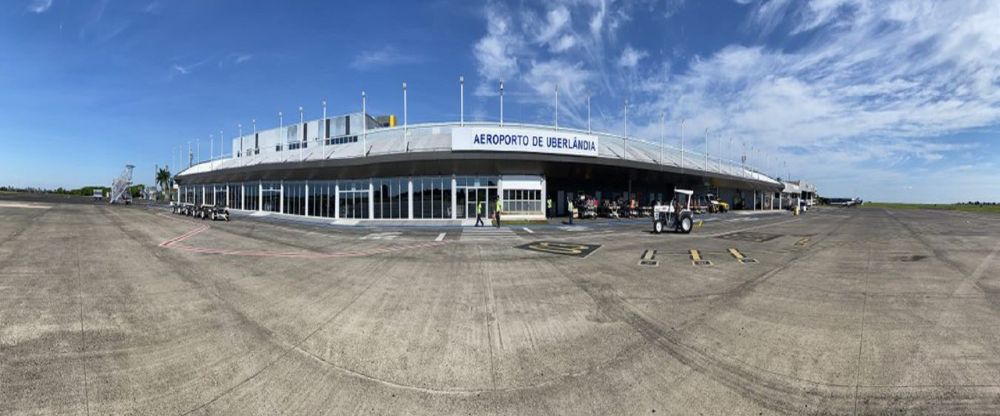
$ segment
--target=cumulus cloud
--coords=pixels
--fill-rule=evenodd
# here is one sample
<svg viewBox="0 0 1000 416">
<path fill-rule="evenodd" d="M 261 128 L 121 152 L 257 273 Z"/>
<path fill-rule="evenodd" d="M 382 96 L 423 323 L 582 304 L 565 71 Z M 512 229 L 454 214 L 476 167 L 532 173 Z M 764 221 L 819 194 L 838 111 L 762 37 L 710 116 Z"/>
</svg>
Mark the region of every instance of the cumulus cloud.
<svg viewBox="0 0 1000 416">
<path fill-rule="evenodd" d="M 392 66 L 421 63 L 425 60 L 420 56 L 398 50 L 394 45 L 386 45 L 379 49 L 367 50 L 361 52 L 355 56 L 351 63 L 351 67 L 357 70 L 367 70 Z M 242 61 L 237 58 L 237 64 L 251 58 L 248 54 L 247 58 Z"/>
<path fill-rule="evenodd" d="M 510 79 L 519 71 L 516 53 L 524 48 L 522 37 L 513 33 L 511 27 L 511 19 L 506 11 L 496 9 L 489 6 L 484 13 L 488 24 L 487 34 L 474 45 L 474 55 L 477 61 L 479 74 L 487 81 L 493 81 L 506 78 Z M 484 88 L 480 88 L 480 94 Z"/>
<path fill-rule="evenodd" d="M 745 1 L 746 35 L 708 54 L 684 57 L 676 65 L 653 49 L 637 49 L 613 35 L 616 28 L 636 14 L 626 3 L 588 2 L 561 2 L 551 9 L 523 11 L 530 24 L 516 25 L 517 14 L 496 13 L 489 18 L 489 31 L 475 46 L 481 75 L 491 79 L 518 77 L 527 87 L 526 93 L 544 101 L 556 83 L 568 101 L 593 91 L 596 102 L 605 101 L 604 108 L 618 108 L 622 98 L 630 98 L 630 130 L 648 138 L 659 137 L 659 114 L 667 113 L 668 142 L 675 143 L 682 118 L 693 144 L 701 149 L 705 142 L 689 133 L 709 129 L 712 142 L 711 152 L 735 159 L 749 153 L 754 164 L 767 166 L 776 174 L 787 162 L 788 170 L 808 173 L 838 188 L 876 173 L 889 177 L 904 171 L 911 183 L 921 167 L 965 158 L 955 165 L 982 166 L 981 154 L 984 143 L 952 142 L 950 135 L 1000 125 L 1000 8 L 990 1 L 951 2 L 850 0 L 772 1 Z M 593 124 L 618 131 L 620 114 L 610 109 Z M 564 110 L 577 120 L 584 109 L 571 103 Z M 572 46 L 556 47 L 567 34 L 573 36 Z M 799 37 L 794 48 L 785 47 L 792 37 Z M 678 45 L 663 45 L 662 50 L 674 50 Z M 722 146 L 731 136 L 736 144 Z M 572 16 L 586 17 L 576 23 Z"/>
<path fill-rule="evenodd" d="M 618 61 L 618 65 L 622 67 L 631 68 L 635 67 L 643 57 L 644 59 L 648 54 L 644 51 L 640 51 L 633 48 L 630 45 L 625 47 Z"/>
<path fill-rule="evenodd" d="M 50 9 L 54 0 L 31 0 L 27 7 L 27 10 L 33 13 L 39 14 L 44 13 Z"/>
</svg>

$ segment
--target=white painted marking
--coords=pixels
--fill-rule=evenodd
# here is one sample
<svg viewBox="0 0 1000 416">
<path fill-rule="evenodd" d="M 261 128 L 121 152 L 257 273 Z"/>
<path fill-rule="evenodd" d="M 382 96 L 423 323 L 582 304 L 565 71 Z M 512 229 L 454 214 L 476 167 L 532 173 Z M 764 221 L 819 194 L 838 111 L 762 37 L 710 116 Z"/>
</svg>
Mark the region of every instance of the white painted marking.
<svg viewBox="0 0 1000 416">
<path fill-rule="evenodd" d="M 381 233 L 374 233 L 366 235 L 360 238 L 363 240 L 391 240 L 397 237 L 403 233 L 399 232 L 383 232 Z"/>
<path fill-rule="evenodd" d="M 435 239 L 435 241 L 443 241 L 446 235 L 446 233 L 442 232 L 444 233 L 440 233 Z"/>
<path fill-rule="evenodd" d="M 48 209 L 52 206 L 30 203 L 6 202 L 0 202 L 0 207 L 7 208 L 17 208 L 40 209 Z"/>
<path fill-rule="evenodd" d="M 530 229 L 526 227 L 523 227 L 523 230 L 529 233 L 533 233 L 532 234 L 535 232 Z"/>
</svg>

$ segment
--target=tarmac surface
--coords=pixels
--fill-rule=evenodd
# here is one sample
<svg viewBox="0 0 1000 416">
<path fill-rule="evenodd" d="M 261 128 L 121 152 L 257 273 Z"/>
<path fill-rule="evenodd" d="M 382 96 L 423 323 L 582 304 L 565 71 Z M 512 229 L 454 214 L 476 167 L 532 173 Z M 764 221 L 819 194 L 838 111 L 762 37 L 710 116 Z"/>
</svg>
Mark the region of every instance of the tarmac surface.
<svg viewBox="0 0 1000 416">
<path fill-rule="evenodd" d="M 819 209 L 800 215 L 716 216 L 690 234 L 651 234 L 649 220 L 473 229 L 453 227 L 337 227 L 237 217 L 231 222 L 202 221 L 143 206 L 111 206 L 84 201 L 0 195 L 0 414 L 270 415 L 275 414 L 741 414 L 1000 414 L 1000 222 L 996 216 L 937 211 L 865 209 Z"/>
</svg>

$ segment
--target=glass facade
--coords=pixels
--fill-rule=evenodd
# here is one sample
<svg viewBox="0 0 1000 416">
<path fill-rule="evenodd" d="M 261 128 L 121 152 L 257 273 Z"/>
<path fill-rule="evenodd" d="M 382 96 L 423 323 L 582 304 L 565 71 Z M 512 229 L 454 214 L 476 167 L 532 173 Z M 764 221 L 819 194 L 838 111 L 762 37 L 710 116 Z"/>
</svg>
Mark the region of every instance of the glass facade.
<svg viewBox="0 0 1000 416">
<path fill-rule="evenodd" d="M 243 186 L 239 185 L 227 184 L 228 190 L 227 207 L 237 209 L 242 209 L 242 187 Z"/>
<path fill-rule="evenodd" d="M 535 185 L 526 185 L 523 180 L 511 180 L 509 186 L 536 188 L 532 189 L 506 189 L 500 176 L 418 176 L 329 181 L 248 182 L 242 183 L 185 185 L 179 188 L 181 202 L 224 205 L 229 208 L 282 213 L 292 215 L 348 219 L 390 219 L 439 220 L 476 218 L 477 205 L 485 218 L 492 215 L 499 198 L 505 212 L 515 215 L 544 215 L 544 192 Z"/>
<path fill-rule="evenodd" d="M 284 198 L 283 213 L 295 215 L 305 215 L 305 182 L 286 182 L 282 185 L 284 186 L 283 197 Z"/>
<path fill-rule="evenodd" d="M 408 218 L 408 185 L 407 178 L 377 178 L 372 180 L 373 186 L 373 197 L 375 209 L 374 218 L 379 219 L 404 219 Z"/>
<path fill-rule="evenodd" d="M 335 217 L 335 200 L 336 182 L 309 182 L 309 215 L 319 217 Z"/>
<path fill-rule="evenodd" d="M 215 185 L 209 188 L 210 190 L 214 189 L 214 195 L 213 204 L 220 206 L 225 206 L 227 203 L 227 185 Z"/>
<path fill-rule="evenodd" d="M 263 211 L 274 212 L 280 212 L 280 206 L 281 202 L 280 197 L 281 187 L 281 183 L 263 183 L 262 186 L 261 198 Z"/>
<path fill-rule="evenodd" d="M 250 210 L 258 210 L 260 201 L 259 188 L 259 183 L 255 182 L 250 182 L 245 184 L 245 209 Z"/>
<path fill-rule="evenodd" d="M 339 203 L 340 213 L 339 217 L 343 219 L 368 219 L 369 181 L 347 181 L 339 182 L 340 189 L 339 194 Z"/>
</svg>

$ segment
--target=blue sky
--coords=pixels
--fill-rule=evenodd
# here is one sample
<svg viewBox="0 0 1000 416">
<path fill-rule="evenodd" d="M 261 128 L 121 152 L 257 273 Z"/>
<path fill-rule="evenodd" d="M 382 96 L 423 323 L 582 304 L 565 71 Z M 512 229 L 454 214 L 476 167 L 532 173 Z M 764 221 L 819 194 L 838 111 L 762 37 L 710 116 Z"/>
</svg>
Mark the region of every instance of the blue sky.
<svg viewBox="0 0 1000 416">
<path fill-rule="evenodd" d="M 677 146 L 683 119 L 686 147 L 704 149 L 705 129 L 709 129 L 710 153 L 736 158 L 747 149 L 753 162 L 775 176 L 804 178 L 818 184 L 821 194 L 891 201 L 941 202 L 1000 199 L 1000 4 L 990 1 L 941 2 L 842 0 L 786 1 L 650 1 L 616 2 L 593 0 L 529 2 L 318 2 L 17 0 L 4 3 L 0 24 L 0 184 L 51 187 L 109 183 L 127 162 L 137 165 L 136 182 L 152 182 L 153 165 L 173 164 L 173 151 L 199 138 L 207 156 L 209 135 L 233 137 L 240 122 L 247 128 L 254 117 L 260 129 L 276 126 L 278 110 L 294 121 L 300 104 L 310 119 L 320 117 L 320 101 L 327 98 L 331 115 L 359 110 L 361 90 L 368 91 L 370 113 L 402 113 L 400 82 L 408 82 L 410 123 L 458 119 L 458 75 L 466 76 L 466 115 L 468 119 L 497 120 L 496 83 L 505 79 L 505 120 L 551 123 L 553 89 L 560 86 L 560 125 L 586 126 L 586 95 L 592 94 L 594 128 L 621 133 L 624 100 L 629 99 L 629 133 L 652 140 L 660 139 L 660 115 L 666 115 L 666 143 Z"/>
</svg>

